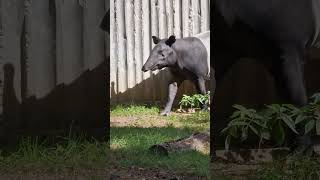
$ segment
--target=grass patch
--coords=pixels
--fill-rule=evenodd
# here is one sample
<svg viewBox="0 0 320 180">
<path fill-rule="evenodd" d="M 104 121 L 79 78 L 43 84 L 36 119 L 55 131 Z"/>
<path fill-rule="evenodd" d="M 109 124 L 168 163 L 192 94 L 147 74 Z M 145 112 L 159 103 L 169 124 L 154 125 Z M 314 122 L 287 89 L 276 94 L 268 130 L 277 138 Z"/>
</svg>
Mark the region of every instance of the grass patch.
<svg viewBox="0 0 320 180">
<path fill-rule="evenodd" d="M 117 164 L 123 166 L 139 166 L 143 167 L 164 168 L 171 170 L 177 171 L 182 173 L 187 172 L 198 175 L 205 176 L 209 176 L 209 156 L 195 151 L 176 153 L 172 154 L 167 157 L 157 156 L 148 152 L 148 148 L 153 145 L 163 142 L 188 136 L 194 132 L 190 129 L 178 129 L 173 127 L 157 128 L 141 128 L 119 127 L 117 128 L 111 128 L 111 144 L 112 158 L 111 160 L 113 164 Z"/>
<path fill-rule="evenodd" d="M 47 145 L 45 141 L 39 141 L 38 138 L 23 138 L 19 144 L 15 151 L 9 152 L 0 151 L 0 171 L 3 172 L 13 173 L 17 171 L 28 171 L 32 170 L 43 171 L 61 170 L 70 169 L 74 170 L 89 169 L 98 169 L 107 167 L 107 161 L 109 145 L 105 142 L 100 142 L 93 140 L 91 141 L 73 138 L 74 139 L 66 139 L 54 145 Z"/>
<path fill-rule="evenodd" d="M 210 173 L 210 160 L 208 154 L 195 151 L 183 152 L 170 154 L 168 157 L 158 156 L 150 153 L 148 149 L 153 145 L 189 136 L 196 132 L 209 130 L 210 124 L 210 114 L 208 111 L 204 112 L 198 112 L 192 115 L 180 114 L 173 114 L 167 117 L 159 116 L 159 108 L 155 107 L 148 108 L 143 106 L 135 106 L 119 106 L 111 110 L 112 118 L 127 116 L 127 121 L 134 121 L 123 126 L 111 127 L 110 132 L 110 146 L 111 154 L 110 159 L 112 164 L 118 165 L 124 167 L 134 166 L 155 168 L 171 170 L 183 174 L 187 173 L 200 176 L 209 177 Z"/>
<path fill-rule="evenodd" d="M 279 161 L 266 164 L 253 175 L 249 177 L 249 179 L 272 180 L 294 179 L 300 180 L 319 179 L 320 179 L 320 163 L 319 159 L 310 158 L 306 157 L 291 157 L 286 161 Z"/>
<path fill-rule="evenodd" d="M 129 116 L 142 115 L 140 114 L 147 115 L 157 115 L 160 111 L 158 107 L 154 106 L 149 107 L 149 108 L 145 106 L 141 105 L 118 105 L 116 106 L 111 108 L 111 112 L 110 115 L 113 116 Z"/>
</svg>

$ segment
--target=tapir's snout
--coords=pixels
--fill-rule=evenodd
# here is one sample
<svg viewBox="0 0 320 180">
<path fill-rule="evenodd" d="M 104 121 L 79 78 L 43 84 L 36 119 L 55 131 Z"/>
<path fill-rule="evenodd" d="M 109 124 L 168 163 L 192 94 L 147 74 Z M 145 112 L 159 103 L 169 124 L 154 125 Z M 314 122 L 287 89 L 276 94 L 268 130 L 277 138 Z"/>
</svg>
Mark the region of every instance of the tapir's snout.
<svg viewBox="0 0 320 180">
<path fill-rule="evenodd" d="M 141 70 L 144 72 L 147 72 L 148 71 L 146 67 L 145 66 L 144 64 Z"/>
</svg>

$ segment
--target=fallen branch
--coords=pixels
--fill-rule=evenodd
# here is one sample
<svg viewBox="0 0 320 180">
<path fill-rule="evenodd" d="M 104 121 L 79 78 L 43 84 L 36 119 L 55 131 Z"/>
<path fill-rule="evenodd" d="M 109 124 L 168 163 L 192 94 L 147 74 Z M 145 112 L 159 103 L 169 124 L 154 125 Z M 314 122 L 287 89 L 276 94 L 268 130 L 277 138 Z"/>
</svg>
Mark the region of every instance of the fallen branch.
<svg viewBox="0 0 320 180">
<path fill-rule="evenodd" d="M 210 139 L 210 134 L 209 132 L 206 132 L 202 133 L 195 133 L 188 137 L 183 138 L 176 140 L 167 142 L 160 144 L 154 145 L 149 148 L 150 151 L 157 154 L 169 156 L 169 153 L 183 151 L 194 150 L 202 152 L 204 152 L 208 151 L 209 147 Z"/>
</svg>

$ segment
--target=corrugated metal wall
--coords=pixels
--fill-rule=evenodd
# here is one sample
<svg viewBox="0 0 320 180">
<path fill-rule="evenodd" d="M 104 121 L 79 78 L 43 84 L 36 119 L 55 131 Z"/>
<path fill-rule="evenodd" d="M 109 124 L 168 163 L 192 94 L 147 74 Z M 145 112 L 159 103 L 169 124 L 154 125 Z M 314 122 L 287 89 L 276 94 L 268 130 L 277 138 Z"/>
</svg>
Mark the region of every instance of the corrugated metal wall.
<svg viewBox="0 0 320 180">
<path fill-rule="evenodd" d="M 104 122 L 108 96 L 108 65 L 107 61 L 109 50 L 108 35 L 99 28 L 100 23 L 105 13 L 109 8 L 109 1 L 105 0 L 0 0 L 0 62 L 1 96 L 3 104 L 2 113 L 4 117 L 0 120 L 8 123 L 10 127 L 25 129 L 31 128 L 50 129 L 65 127 L 72 125 L 90 128 L 103 127 L 100 122 Z"/>
<path fill-rule="evenodd" d="M 210 0 L 119 0 L 111 0 L 111 4 L 110 8 L 111 28 L 110 40 L 111 46 L 110 71 L 111 104 L 132 102 L 152 102 L 166 100 L 167 88 L 167 81 L 170 77 L 164 70 L 160 71 L 143 73 L 141 69 L 148 57 L 151 49 L 154 46 L 152 42 L 151 36 L 158 36 L 161 38 L 166 38 L 173 34 L 178 38 L 192 36 L 201 32 L 208 31 L 210 22 Z M 194 92 L 194 87 L 185 83 L 180 89 L 179 94 L 186 92 Z"/>
</svg>

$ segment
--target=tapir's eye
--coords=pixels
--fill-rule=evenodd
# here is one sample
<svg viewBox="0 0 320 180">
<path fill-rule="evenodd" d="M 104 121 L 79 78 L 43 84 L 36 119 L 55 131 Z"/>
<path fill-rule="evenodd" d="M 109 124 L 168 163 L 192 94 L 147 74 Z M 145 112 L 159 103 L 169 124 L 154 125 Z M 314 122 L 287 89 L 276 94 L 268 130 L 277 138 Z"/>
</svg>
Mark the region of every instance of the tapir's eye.
<svg viewBox="0 0 320 180">
<path fill-rule="evenodd" d="M 162 55 L 160 56 L 165 57 L 163 51 L 159 51 L 159 55 Z"/>
</svg>

